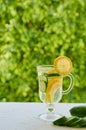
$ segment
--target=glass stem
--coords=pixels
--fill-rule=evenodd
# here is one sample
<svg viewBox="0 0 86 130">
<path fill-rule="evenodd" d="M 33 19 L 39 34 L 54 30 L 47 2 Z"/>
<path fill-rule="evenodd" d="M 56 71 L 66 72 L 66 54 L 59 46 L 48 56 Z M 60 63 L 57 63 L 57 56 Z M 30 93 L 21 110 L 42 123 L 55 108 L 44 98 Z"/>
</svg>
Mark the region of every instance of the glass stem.
<svg viewBox="0 0 86 130">
<path fill-rule="evenodd" d="M 55 104 L 47 104 L 46 108 L 47 106 L 47 115 L 50 117 L 54 116 L 55 112 Z"/>
</svg>

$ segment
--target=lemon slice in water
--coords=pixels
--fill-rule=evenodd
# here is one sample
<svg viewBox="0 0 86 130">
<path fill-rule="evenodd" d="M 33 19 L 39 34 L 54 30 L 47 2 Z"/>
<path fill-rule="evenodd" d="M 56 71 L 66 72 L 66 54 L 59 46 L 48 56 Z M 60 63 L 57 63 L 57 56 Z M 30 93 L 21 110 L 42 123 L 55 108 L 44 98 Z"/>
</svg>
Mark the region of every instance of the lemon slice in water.
<svg viewBox="0 0 86 130">
<path fill-rule="evenodd" d="M 48 84 L 46 92 L 46 99 L 45 99 L 47 103 L 52 103 L 53 101 L 54 95 L 57 89 L 61 87 L 62 85 L 62 78 L 63 77 L 59 76 L 58 77 L 50 79 L 48 83 Z"/>
</svg>

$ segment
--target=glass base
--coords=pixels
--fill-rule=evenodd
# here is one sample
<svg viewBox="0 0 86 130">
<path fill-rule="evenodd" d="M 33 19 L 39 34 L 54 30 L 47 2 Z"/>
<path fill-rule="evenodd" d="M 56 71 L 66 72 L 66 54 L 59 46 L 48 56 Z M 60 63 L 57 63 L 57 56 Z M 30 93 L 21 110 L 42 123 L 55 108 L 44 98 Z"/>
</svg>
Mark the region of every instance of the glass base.
<svg viewBox="0 0 86 130">
<path fill-rule="evenodd" d="M 62 115 L 55 114 L 51 114 L 43 113 L 45 114 L 41 114 L 40 113 L 39 118 L 46 121 L 55 121 L 55 120 L 60 118 L 61 116 Z"/>
</svg>

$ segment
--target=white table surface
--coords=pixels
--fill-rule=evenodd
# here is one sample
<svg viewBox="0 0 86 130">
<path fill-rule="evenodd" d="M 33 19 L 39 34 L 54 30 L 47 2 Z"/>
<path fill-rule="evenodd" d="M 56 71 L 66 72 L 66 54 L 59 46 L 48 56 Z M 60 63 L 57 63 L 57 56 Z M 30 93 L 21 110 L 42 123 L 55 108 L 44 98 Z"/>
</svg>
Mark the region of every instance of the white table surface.
<svg viewBox="0 0 86 130">
<path fill-rule="evenodd" d="M 0 130 L 84 130 L 82 129 L 86 130 L 86 128 L 73 128 L 65 127 L 55 126 L 51 123 L 53 122 L 47 122 L 39 119 L 38 116 L 40 114 L 45 112 L 45 104 L 41 103 L 23 103 L 25 102 L 21 103 L 17 102 L 17 103 L 12 102 L 8 103 L 4 102 L 6 103 L 0 103 Z M 72 107 L 78 105 L 85 105 L 86 107 L 86 103 L 82 104 L 84 103 L 77 104 L 79 103 L 75 104 L 69 103 L 59 103 L 57 104 L 56 105 L 56 110 L 57 112 L 66 116 L 70 116 L 69 112 L 68 110 Z"/>
</svg>

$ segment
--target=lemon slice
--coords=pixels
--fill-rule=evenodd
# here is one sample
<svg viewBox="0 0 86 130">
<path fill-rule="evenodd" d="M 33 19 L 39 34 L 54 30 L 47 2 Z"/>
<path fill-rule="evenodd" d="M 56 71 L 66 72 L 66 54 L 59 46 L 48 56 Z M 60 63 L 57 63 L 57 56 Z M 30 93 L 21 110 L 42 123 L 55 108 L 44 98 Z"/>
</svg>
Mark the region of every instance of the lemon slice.
<svg viewBox="0 0 86 130">
<path fill-rule="evenodd" d="M 52 103 L 53 101 L 54 95 L 57 89 L 61 87 L 62 85 L 62 80 L 61 76 L 58 76 L 58 77 L 50 79 L 48 83 L 47 89 L 46 92 L 46 102 L 48 103 Z"/>
<path fill-rule="evenodd" d="M 58 72 L 54 69 L 53 69 L 49 71 L 48 70 L 48 74 L 50 74 L 54 73 L 54 74 Z"/>
<path fill-rule="evenodd" d="M 49 76 L 47 77 L 53 77 L 60 76 L 55 69 L 48 71 L 47 75 Z"/>
<path fill-rule="evenodd" d="M 57 57 L 54 61 L 54 67 L 57 72 L 62 75 L 66 75 L 70 73 L 72 69 L 72 61 L 70 60 L 71 59 L 65 56 L 61 56 Z"/>
</svg>

